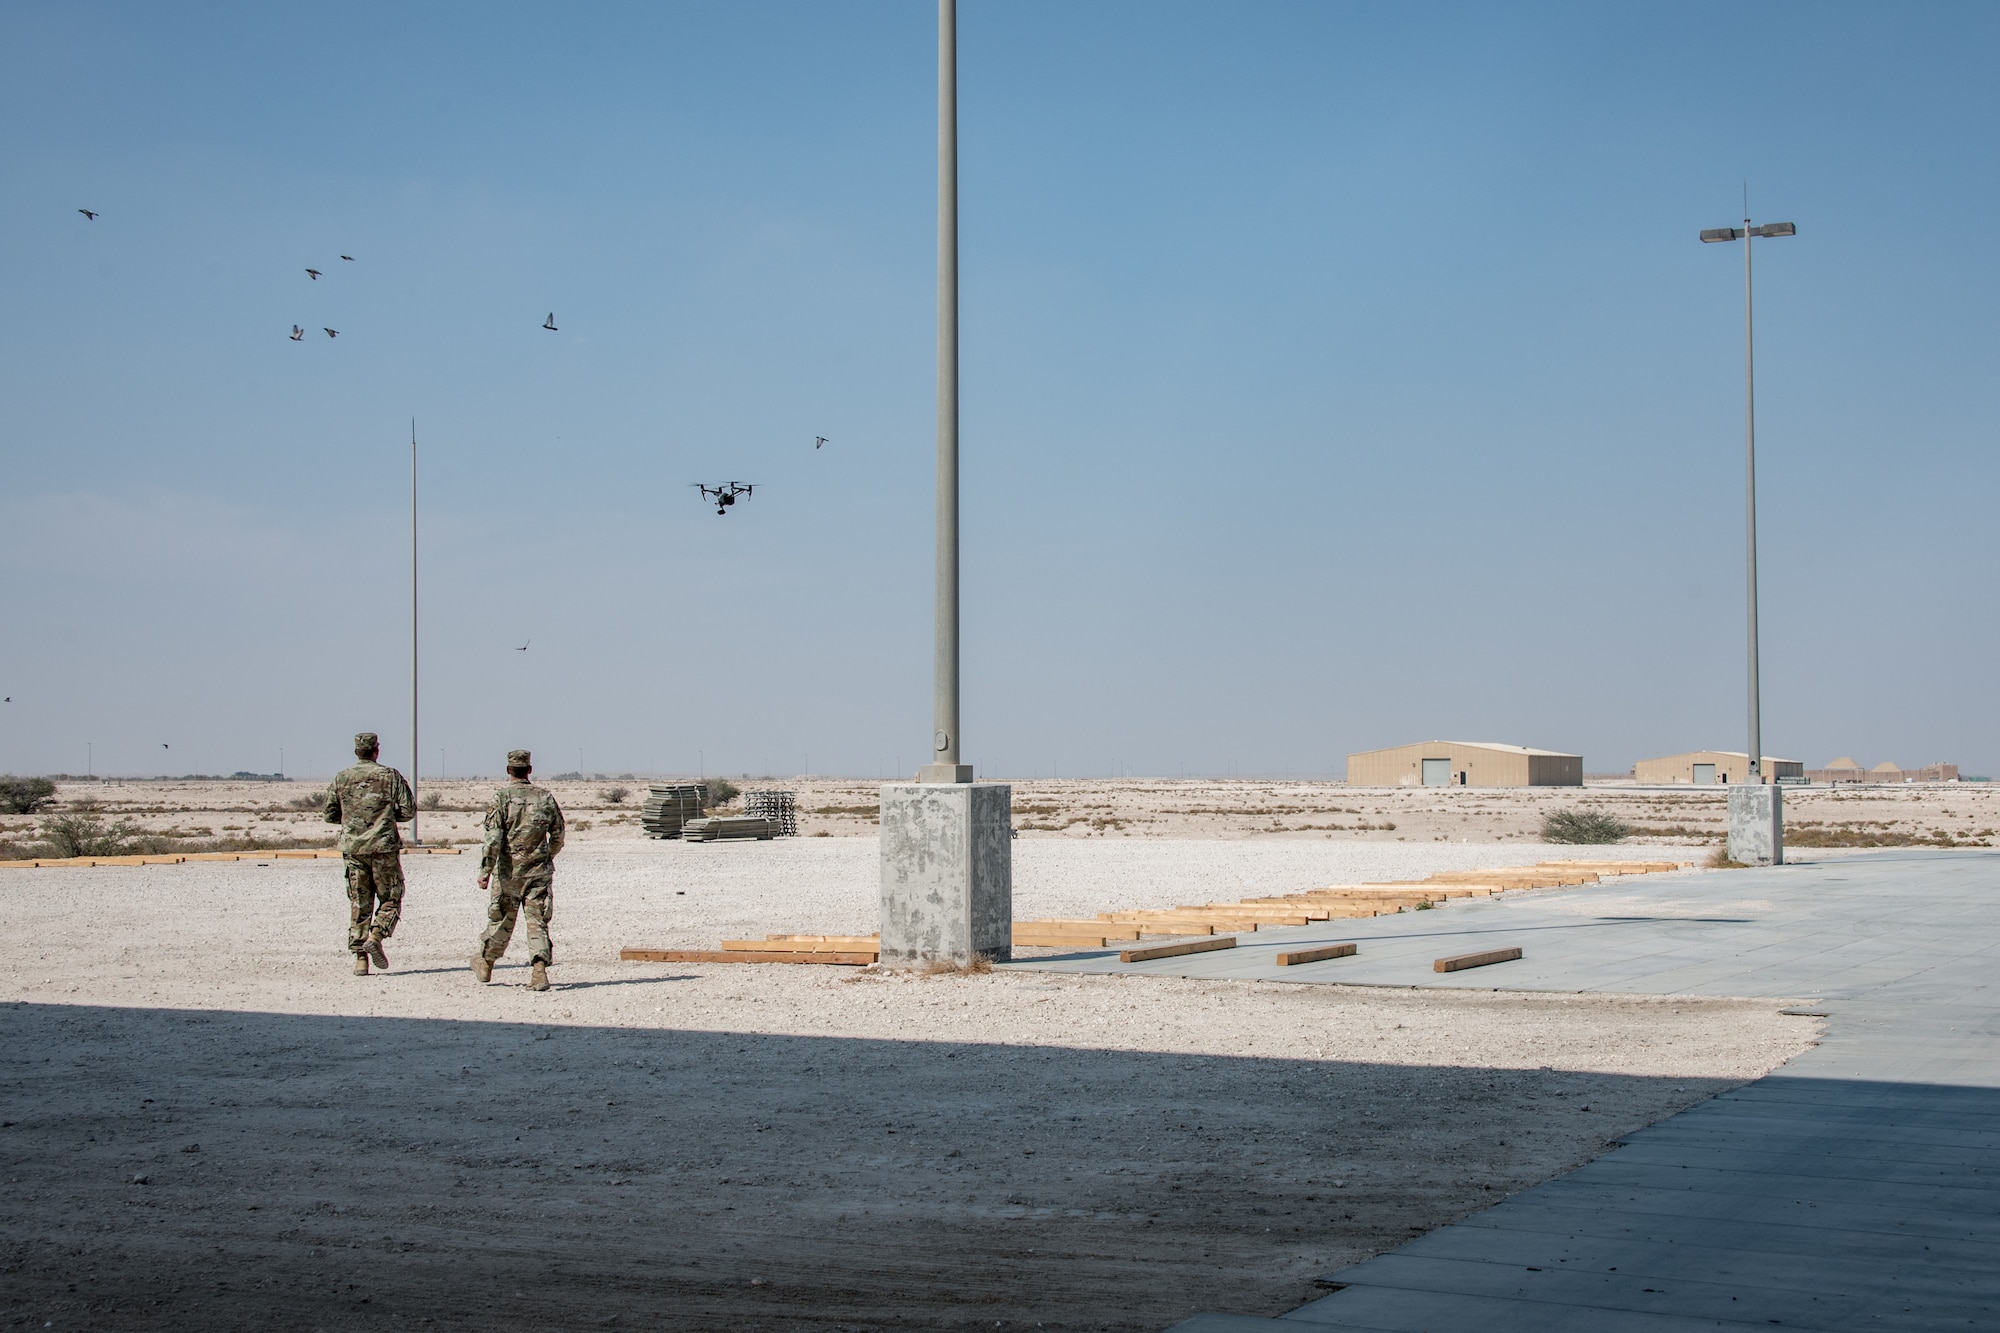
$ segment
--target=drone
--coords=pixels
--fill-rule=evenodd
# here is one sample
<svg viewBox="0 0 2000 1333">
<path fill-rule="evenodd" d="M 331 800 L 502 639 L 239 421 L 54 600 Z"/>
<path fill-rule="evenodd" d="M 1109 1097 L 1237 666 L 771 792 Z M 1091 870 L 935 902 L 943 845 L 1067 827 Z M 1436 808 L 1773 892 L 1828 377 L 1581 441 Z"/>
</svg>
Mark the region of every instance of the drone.
<svg viewBox="0 0 2000 1333">
<path fill-rule="evenodd" d="M 737 502 L 738 498 L 750 496 L 754 488 L 751 484 L 731 482 L 724 485 L 711 487 L 698 483 L 694 484 L 701 493 L 704 500 L 713 500 L 717 506 L 716 513 L 722 515 Z"/>
</svg>

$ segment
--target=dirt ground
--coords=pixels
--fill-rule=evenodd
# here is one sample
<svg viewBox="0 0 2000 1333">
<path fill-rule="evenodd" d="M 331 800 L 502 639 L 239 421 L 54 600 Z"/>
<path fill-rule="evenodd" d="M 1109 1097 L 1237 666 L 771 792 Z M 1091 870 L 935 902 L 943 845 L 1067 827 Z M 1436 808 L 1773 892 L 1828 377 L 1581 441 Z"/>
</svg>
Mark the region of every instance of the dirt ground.
<svg viewBox="0 0 2000 1333">
<path fill-rule="evenodd" d="M 1137 778 L 1014 781 L 1014 821 L 1020 837 L 1311 838 L 1343 843 L 1512 842 L 1536 840 L 1545 813 L 1572 808 L 1605 812 L 1633 826 L 1632 844 L 1715 844 L 1723 840 L 1725 788 L 1663 790 L 1607 781 L 1579 789 L 1351 788 L 1336 782 Z M 331 841 L 314 799 L 324 782 L 113 781 L 60 783 L 61 809 L 95 801 L 108 819 L 124 818 L 138 829 L 199 839 L 260 839 L 277 846 Z M 1785 800 L 1788 839 L 1800 846 L 1991 846 L 2000 826 L 2000 788 L 1983 782 L 1907 786 L 1803 787 L 1788 789 Z M 736 779 L 743 788 L 796 791 L 802 836 L 872 836 L 880 784 L 862 779 Z M 636 837 L 646 781 L 629 776 L 549 781 L 579 840 Z M 425 781 L 421 826 L 427 841 L 477 842 L 484 804 L 494 780 Z M 38 818 L 0 815 L 0 844 L 32 839 Z"/>
<path fill-rule="evenodd" d="M 623 840 L 579 844 L 558 868 L 556 990 L 534 995 L 511 963 L 481 988 L 464 967 L 482 913 L 468 857 L 409 857 L 410 895 L 387 975 L 349 976 L 338 861 L 6 871 L 0 881 L 20 949 L 0 986 L 0 1325 L 61 1328 L 1158 1329 L 1203 1308 L 1277 1314 L 1318 1294 L 1311 1280 L 1590 1159 L 1619 1136 L 1765 1071 L 1813 1041 L 1818 1025 L 1773 1003 L 1385 990 L 1030 975 L 875 977 L 844 969 L 619 964 L 618 943 L 683 932 L 700 911 L 773 931 L 865 901 L 869 844 L 859 839 L 694 847 Z M 1205 864 L 1165 842 L 1096 840 L 1021 847 L 1023 873 L 1066 895 L 1191 863 L 1160 890 L 1178 896 L 1235 871 L 1220 845 Z M 1276 884 L 1367 854 L 1434 869 L 1496 855 L 1496 847 L 1359 848 L 1238 842 Z"/>
</svg>

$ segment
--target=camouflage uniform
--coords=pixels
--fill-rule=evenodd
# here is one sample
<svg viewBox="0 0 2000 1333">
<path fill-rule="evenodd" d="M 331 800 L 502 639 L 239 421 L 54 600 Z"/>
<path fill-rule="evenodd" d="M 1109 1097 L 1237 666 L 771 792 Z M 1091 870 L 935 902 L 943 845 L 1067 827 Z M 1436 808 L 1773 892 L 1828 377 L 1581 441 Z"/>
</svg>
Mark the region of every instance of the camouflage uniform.
<svg viewBox="0 0 2000 1333">
<path fill-rule="evenodd" d="M 552 894 L 553 860 L 565 843 L 564 815 L 550 792 L 522 778 L 514 778 L 494 793 L 486 810 L 480 877 L 491 877 L 487 930 L 483 933 L 481 956 L 490 963 L 502 957 L 513 933 L 517 915 L 525 914 L 528 925 L 527 939 L 531 962 L 553 963 L 552 944 L 547 930 L 553 911 Z M 509 752 L 510 766 L 526 764 L 526 751 Z"/>
<path fill-rule="evenodd" d="M 413 793 L 404 777 L 393 769 L 366 758 L 337 774 L 330 787 L 324 809 L 324 821 L 343 825 L 338 846 L 343 855 L 350 906 L 349 951 L 364 955 L 371 939 L 378 942 L 390 938 L 399 919 L 404 887 L 399 861 L 400 837 L 395 824 L 411 820 L 415 813 Z M 356 736 L 357 751 L 375 749 L 372 732 Z"/>
</svg>

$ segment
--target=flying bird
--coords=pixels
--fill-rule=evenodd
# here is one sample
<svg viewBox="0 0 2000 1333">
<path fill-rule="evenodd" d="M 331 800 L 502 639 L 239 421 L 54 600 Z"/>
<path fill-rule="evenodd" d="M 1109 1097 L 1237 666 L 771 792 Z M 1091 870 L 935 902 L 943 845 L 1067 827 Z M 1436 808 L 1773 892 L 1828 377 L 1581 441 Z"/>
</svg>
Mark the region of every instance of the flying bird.
<svg viewBox="0 0 2000 1333">
<path fill-rule="evenodd" d="M 531 639 L 525 642 L 516 649 L 516 651 L 521 651 L 526 652 L 531 642 Z"/>
<path fill-rule="evenodd" d="M 550 331 L 559 331 L 554 321 L 554 317 L 551 311 L 547 319 L 542 327 Z"/>
<path fill-rule="evenodd" d="M 343 261 L 354 262 L 354 256 L 343 254 L 340 257 Z"/>
<path fill-rule="evenodd" d="M 11 703 L 11 696 L 7 696 L 4 700 L 0 700 L 2 702 Z"/>
<path fill-rule="evenodd" d="M 87 209 L 79 208 L 77 211 L 86 217 L 87 220 L 95 220 L 99 214 L 93 211 Z"/>
<path fill-rule="evenodd" d="M 818 449 L 828 442 L 827 437 L 819 436 L 815 436 L 815 448 Z"/>
<path fill-rule="evenodd" d="M 323 330 L 329 338 L 336 338 L 338 335 L 338 331 L 330 328 L 323 328 Z"/>
<path fill-rule="evenodd" d="M 162 748 L 167 750 L 171 746 L 167 743 L 162 743 Z"/>
<path fill-rule="evenodd" d="M 299 325 L 293 324 L 288 340 L 297 341 L 302 340 L 304 331 Z"/>
<path fill-rule="evenodd" d="M 307 268 L 306 271 L 310 278 L 316 281 L 321 275 L 321 271 L 311 268 Z"/>
</svg>

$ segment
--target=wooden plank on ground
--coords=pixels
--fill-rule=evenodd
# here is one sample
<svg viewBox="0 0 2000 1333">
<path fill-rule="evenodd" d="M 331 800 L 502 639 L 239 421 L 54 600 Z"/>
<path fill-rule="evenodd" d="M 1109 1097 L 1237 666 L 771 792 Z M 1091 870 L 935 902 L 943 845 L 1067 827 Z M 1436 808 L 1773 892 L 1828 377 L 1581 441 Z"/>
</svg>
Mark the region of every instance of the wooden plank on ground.
<svg viewBox="0 0 2000 1333">
<path fill-rule="evenodd" d="M 1232 936 L 1224 936 L 1208 939 L 1194 940 L 1183 943 L 1140 948 L 1121 951 L 1119 957 L 1120 963 L 1127 963 L 1206 952 L 1236 947 L 1237 940 Z"/>
<path fill-rule="evenodd" d="M 621 960 L 647 962 L 760 963 L 818 964 L 864 966 L 875 964 L 878 958 L 876 952 L 817 952 L 793 950 L 734 951 L 678 950 L 659 950 L 636 948 L 623 948 L 620 953 Z"/>
<path fill-rule="evenodd" d="M 879 940 L 864 938 L 809 940 L 722 940 L 719 945 L 722 951 L 734 953 L 757 952 L 847 953 L 862 952 L 879 953 Z"/>
<path fill-rule="evenodd" d="M 1434 972 L 1445 973 L 1522 959 L 1522 949 L 1515 947 L 1435 959 Z"/>
<path fill-rule="evenodd" d="M 1355 955 L 1358 947 L 1355 943 L 1342 943 L 1300 950 L 1282 951 L 1276 955 L 1277 966 L 1296 965 Z"/>
</svg>

